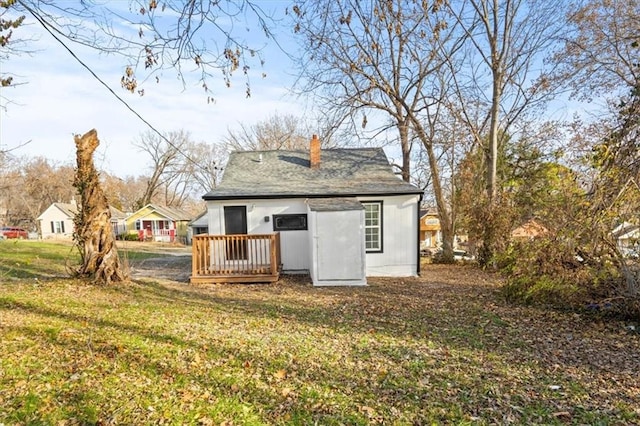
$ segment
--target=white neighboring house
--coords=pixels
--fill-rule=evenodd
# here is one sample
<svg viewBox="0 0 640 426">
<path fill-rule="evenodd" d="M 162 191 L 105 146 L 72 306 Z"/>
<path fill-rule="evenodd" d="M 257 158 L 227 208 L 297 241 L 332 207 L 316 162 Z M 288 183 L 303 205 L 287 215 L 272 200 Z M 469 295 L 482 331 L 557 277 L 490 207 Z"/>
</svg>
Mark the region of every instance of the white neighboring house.
<svg viewBox="0 0 640 426">
<path fill-rule="evenodd" d="M 402 180 L 395 175 L 382 148 L 342 149 L 320 150 L 320 142 L 314 134 L 309 150 L 246 151 L 231 153 L 221 184 L 202 197 L 207 201 L 208 233 L 214 235 L 280 233 L 280 247 L 283 273 L 309 273 L 314 285 L 366 285 L 366 276 L 417 276 L 419 272 L 419 215 L 422 190 Z"/>
<path fill-rule="evenodd" d="M 111 217 L 111 225 L 113 229 L 114 235 L 117 237 L 125 233 L 126 233 L 126 222 L 127 214 L 116 208 L 112 206 L 109 206 Z"/>
<path fill-rule="evenodd" d="M 52 203 L 37 219 L 39 226 L 42 239 L 71 239 L 74 231 L 73 219 L 77 211 L 77 205 L 73 202 L 71 203 Z"/>
<path fill-rule="evenodd" d="M 72 199 L 72 203 L 52 203 L 37 219 L 39 225 L 42 239 L 71 239 L 75 230 L 73 220 L 78 210 L 76 203 Z M 115 236 L 119 235 L 125 231 L 125 213 L 114 207 L 110 206 L 111 218 L 111 223 Z"/>
<path fill-rule="evenodd" d="M 191 244 L 193 235 L 208 234 L 208 220 L 207 211 L 205 210 L 195 218 L 188 223 L 187 244 Z"/>
</svg>

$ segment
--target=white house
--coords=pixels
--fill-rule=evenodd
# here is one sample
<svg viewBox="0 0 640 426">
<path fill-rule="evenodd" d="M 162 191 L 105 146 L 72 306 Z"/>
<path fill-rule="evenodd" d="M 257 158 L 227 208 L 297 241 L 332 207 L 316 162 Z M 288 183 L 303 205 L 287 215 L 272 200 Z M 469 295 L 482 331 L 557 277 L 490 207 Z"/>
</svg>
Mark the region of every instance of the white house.
<svg viewBox="0 0 640 426">
<path fill-rule="evenodd" d="M 74 228 L 73 219 L 77 212 L 77 206 L 72 199 L 72 203 L 53 203 L 37 218 L 42 238 L 47 239 L 56 238 L 69 239 L 73 236 Z"/>
<path fill-rule="evenodd" d="M 214 235 L 279 233 L 281 264 L 284 273 L 309 273 L 314 285 L 366 285 L 366 276 L 415 276 L 419 274 L 419 209 L 422 193 L 420 189 L 403 181 L 394 174 L 382 148 L 334 149 L 320 150 L 320 140 L 314 135 L 310 144 L 310 150 L 290 150 L 233 152 L 226 167 L 222 183 L 203 197 L 207 203 L 208 233 Z"/>
<path fill-rule="evenodd" d="M 49 239 L 53 238 L 60 239 L 71 239 L 75 230 L 73 219 L 79 209 L 74 199 L 71 203 L 52 203 L 37 219 L 39 226 L 42 239 Z M 110 206 L 111 219 L 111 223 L 115 236 L 120 235 L 125 229 L 125 214 L 117 208 Z"/>
<path fill-rule="evenodd" d="M 187 243 L 191 245 L 192 237 L 195 235 L 204 234 L 208 234 L 208 220 L 207 211 L 205 210 L 195 218 L 188 223 Z"/>
</svg>

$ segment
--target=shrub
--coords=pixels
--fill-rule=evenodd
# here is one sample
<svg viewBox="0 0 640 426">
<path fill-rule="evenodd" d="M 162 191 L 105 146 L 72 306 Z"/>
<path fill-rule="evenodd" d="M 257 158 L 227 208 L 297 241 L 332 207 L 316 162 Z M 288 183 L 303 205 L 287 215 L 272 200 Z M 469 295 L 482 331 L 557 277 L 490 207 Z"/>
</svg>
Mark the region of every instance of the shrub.
<svg viewBox="0 0 640 426">
<path fill-rule="evenodd" d="M 124 233 L 126 234 L 122 234 L 118 237 L 120 240 L 129 241 L 138 241 L 139 239 L 139 237 L 137 233 Z"/>
<path fill-rule="evenodd" d="M 586 262 L 579 256 L 569 240 L 549 237 L 515 243 L 506 250 L 495 257 L 501 271 L 506 277 L 506 283 L 501 291 L 508 300 L 532 304 L 543 304 L 568 309 L 581 310 L 591 306 L 602 306 L 608 302 L 608 313 L 619 313 L 629 311 L 628 307 L 618 309 L 618 305 L 610 302 L 616 295 L 621 279 L 620 275 L 611 263 L 600 261 L 596 263 Z"/>
</svg>

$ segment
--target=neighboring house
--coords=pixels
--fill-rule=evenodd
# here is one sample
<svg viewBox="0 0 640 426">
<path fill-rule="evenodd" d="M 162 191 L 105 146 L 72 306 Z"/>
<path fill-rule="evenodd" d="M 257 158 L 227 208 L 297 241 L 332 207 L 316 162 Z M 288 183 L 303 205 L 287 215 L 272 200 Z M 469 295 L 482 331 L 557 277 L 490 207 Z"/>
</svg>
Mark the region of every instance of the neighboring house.
<svg viewBox="0 0 640 426">
<path fill-rule="evenodd" d="M 176 208 L 148 204 L 130 215 L 126 219 L 126 229 L 128 234 L 137 234 L 138 239 L 147 241 L 168 242 L 186 242 L 188 230 L 187 229 L 191 217 L 188 213 Z"/>
<path fill-rule="evenodd" d="M 113 229 L 113 233 L 117 238 L 126 232 L 126 221 L 127 215 L 120 210 L 112 206 L 109 206 L 111 217 L 111 225 Z"/>
<path fill-rule="evenodd" d="M 637 258 L 640 254 L 640 249 L 639 245 L 640 241 L 640 226 L 632 224 L 627 222 L 623 222 L 612 230 L 611 235 L 615 240 L 620 253 L 624 256 Z"/>
<path fill-rule="evenodd" d="M 195 235 L 204 234 L 208 234 L 208 220 L 207 211 L 205 210 L 188 224 L 188 229 L 187 244 L 191 244 L 192 238 Z"/>
<path fill-rule="evenodd" d="M 512 230 L 511 234 L 511 238 L 515 240 L 530 240 L 536 237 L 541 236 L 547 233 L 548 229 L 538 221 L 535 219 L 530 219 L 525 222 Z"/>
<path fill-rule="evenodd" d="M 420 233 L 421 249 L 432 249 L 440 246 L 442 241 L 440 223 L 438 214 L 436 208 L 428 208 L 420 210 Z"/>
<path fill-rule="evenodd" d="M 53 203 L 36 219 L 39 225 L 40 232 L 43 239 L 71 239 L 74 232 L 74 226 L 73 219 L 77 212 L 77 206 L 73 199 L 71 203 Z"/>
<path fill-rule="evenodd" d="M 44 239 L 57 238 L 68 239 L 72 238 L 75 229 L 73 220 L 78 210 L 75 200 L 70 203 L 54 203 L 47 208 L 37 219 L 40 229 L 41 237 Z M 110 206 L 111 220 L 111 225 L 116 236 L 120 235 L 125 229 L 125 214 L 117 208 Z"/>
<path fill-rule="evenodd" d="M 398 178 L 394 173 L 383 150 L 378 148 L 320 150 L 320 140 L 314 134 L 309 150 L 232 152 L 229 158 L 222 183 L 203 197 L 207 202 L 209 234 L 227 235 L 230 242 L 239 234 L 277 235 L 279 250 L 276 257 L 281 261 L 283 273 L 309 273 L 314 285 L 366 285 L 366 276 L 417 276 L 419 271 L 418 219 L 422 190 Z M 234 266 L 242 262 L 251 263 L 259 256 L 252 251 L 253 240 L 247 239 L 239 251 L 219 250 L 212 241 L 203 251 L 194 244 L 194 254 L 211 251 L 204 260 Z M 199 272 L 198 260 L 194 265 L 194 275 Z M 278 244 L 269 246 L 278 250 Z M 201 270 L 212 267 L 206 264 Z"/>
</svg>

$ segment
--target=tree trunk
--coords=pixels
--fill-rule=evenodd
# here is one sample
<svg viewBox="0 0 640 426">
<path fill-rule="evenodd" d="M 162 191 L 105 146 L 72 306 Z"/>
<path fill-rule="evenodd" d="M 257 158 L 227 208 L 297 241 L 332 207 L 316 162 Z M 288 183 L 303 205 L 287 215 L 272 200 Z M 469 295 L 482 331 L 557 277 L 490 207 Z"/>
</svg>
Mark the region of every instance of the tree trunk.
<svg viewBox="0 0 640 426">
<path fill-rule="evenodd" d="M 490 114 L 489 145 L 485 151 L 485 162 L 487 169 L 487 196 L 488 204 L 486 213 L 488 217 L 484 224 L 483 228 L 482 243 L 479 252 L 478 262 L 482 267 L 495 266 L 494 257 L 496 250 L 496 245 L 499 238 L 497 234 L 497 230 L 493 222 L 496 214 L 498 214 L 498 182 L 497 171 L 499 140 L 499 117 L 502 94 L 501 88 L 503 76 L 499 69 L 499 61 L 495 60 L 492 63 L 493 84 L 492 99 Z"/>
<path fill-rule="evenodd" d="M 409 126 L 406 119 L 398 122 L 398 127 L 400 138 L 402 154 L 402 179 L 406 182 L 410 182 L 411 176 L 411 145 L 409 139 Z"/>
<path fill-rule="evenodd" d="M 455 234 L 455 226 L 452 215 L 447 208 L 446 198 L 441 183 L 439 169 L 437 161 L 437 157 L 433 149 L 433 144 L 420 125 L 418 121 L 414 119 L 414 130 L 421 141 L 427 153 L 434 195 L 439 217 L 443 243 L 442 250 L 442 261 L 446 263 L 454 263 L 453 245 Z"/>
<path fill-rule="evenodd" d="M 423 144 L 427 152 L 431 170 L 432 182 L 438 212 L 440 221 L 440 226 L 442 234 L 442 261 L 446 263 L 453 263 L 454 259 L 453 251 L 454 231 L 454 226 L 452 218 L 447 207 L 444 193 L 441 185 L 436 157 L 431 144 Z"/>
<path fill-rule="evenodd" d="M 124 281 L 128 278 L 122 269 L 115 244 L 115 239 L 110 221 L 111 216 L 107 199 L 99 183 L 99 176 L 94 166 L 92 156 L 99 143 L 96 130 L 94 128 L 82 136 L 76 135 L 74 139 L 76 145 L 77 167 L 73 185 L 77 190 L 81 199 L 79 210 L 74 219 L 75 228 L 74 239 L 80 250 L 82 263 L 76 274 L 80 276 L 89 278 L 96 283 L 109 285 L 114 282 Z"/>
</svg>

